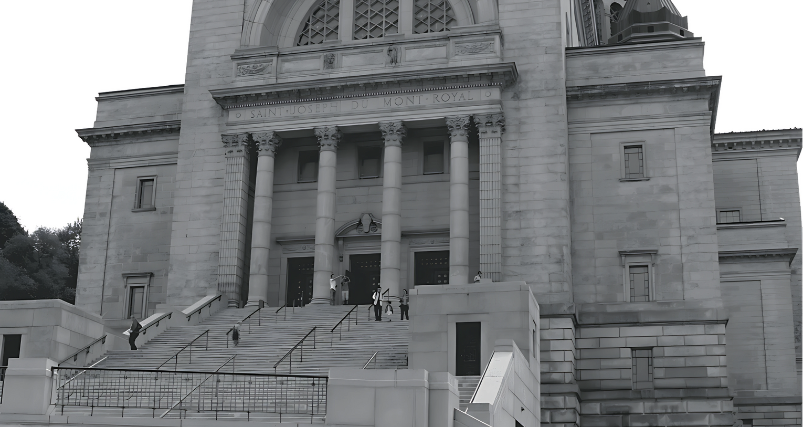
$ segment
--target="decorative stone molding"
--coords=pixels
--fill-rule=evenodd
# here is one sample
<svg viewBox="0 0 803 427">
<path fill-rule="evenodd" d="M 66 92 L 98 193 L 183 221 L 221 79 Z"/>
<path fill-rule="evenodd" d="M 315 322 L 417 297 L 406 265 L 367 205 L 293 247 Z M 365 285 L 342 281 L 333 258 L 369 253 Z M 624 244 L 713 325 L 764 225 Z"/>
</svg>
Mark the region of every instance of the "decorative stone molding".
<svg viewBox="0 0 803 427">
<path fill-rule="evenodd" d="M 465 43 L 455 44 L 455 55 L 459 56 L 466 55 L 473 55 L 487 53 L 495 53 L 495 44 L 493 40 L 488 41 L 483 41 L 479 42 Z"/>
<path fill-rule="evenodd" d="M 324 78 L 311 81 L 274 84 L 215 90 L 211 91 L 213 98 L 224 109 L 251 107 L 301 102 L 318 102 L 339 99 L 409 93 L 433 90 L 450 90 L 477 87 L 506 87 L 517 80 L 518 74 L 514 63 L 486 64 L 481 67 L 460 66 L 441 69 L 420 71 L 415 73 L 395 71 L 371 75 L 370 81 L 366 81 L 365 76 L 342 76 L 335 78 Z"/>
<path fill-rule="evenodd" d="M 399 48 L 395 46 L 389 46 L 387 49 L 387 60 L 389 65 L 393 66 L 397 65 L 400 61 L 399 60 Z"/>
<path fill-rule="evenodd" d="M 328 126 L 326 127 L 317 127 L 313 129 L 321 151 L 336 151 L 339 142 L 342 135 L 338 127 L 336 126 Z"/>
<path fill-rule="evenodd" d="M 276 152 L 283 142 L 281 138 L 275 131 L 262 132 L 252 133 L 252 138 L 255 143 L 255 148 L 259 156 L 265 155 L 274 156 Z"/>
<path fill-rule="evenodd" d="M 650 261 L 651 265 L 655 265 L 655 259 L 658 254 L 658 249 L 637 249 L 633 250 L 623 250 L 619 251 L 620 259 L 622 267 L 625 265 L 625 261 L 629 256 L 648 255 L 650 256 Z"/>
<path fill-rule="evenodd" d="M 798 251 L 798 248 L 779 248 L 777 249 L 763 249 L 753 250 L 731 251 L 720 251 L 718 254 L 719 262 L 721 263 L 725 262 L 732 263 L 745 261 L 768 260 L 774 259 L 787 261 L 790 265 Z"/>
<path fill-rule="evenodd" d="M 269 68 L 272 64 L 272 60 L 268 60 L 267 62 L 256 63 L 238 64 L 237 67 L 237 77 L 243 77 L 259 75 L 267 74 Z"/>
<path fill-rule="evenodd" d="M 409 240 L 409 246 L 417 247 L 422 246 L 443 246 L 449 244 L 449 237 L 438 237 L 428 238 L 422 237 L 420 238 L 414 238 Z"/>
<path fill-rule="evenodd" d="M 248 154 L 249 134 L 247 133 L 239 133 L 237 134 L 222 134 L 221 137 L 224 145 L 225 155 L 227 157 L 233 157 L 244 156 Z"/>
<path fill-rule="evenodd" d="M 496 114 L 481 114 L 472 116 L 479 132 L 480 137 L 501 137 L 501 135 L 505 130 L 505 119 L 504 114 L 500 113 Z"/>
<path fill-rule="evenodd" d="M 379 127 L 383 137 L 386 146 L 403 146 L 403 140 L 407 133 L 407 130 L 401 121 L 393 121 L 391 122 L 380 122 Z"/>
<path fill-rule="evenodd" d="M 463 116 L 454 116 L 446 118 L 446 123 L 452 142 L 456 138 L 462 137 L 467 139 L 471 121 L 471 117 L 467 115 Z"/>
<path fill-rule="evenodd" d="M 367 236 L 381 235 L 382 222 L 370 213 L 362 213 L 359 218 L 347 222 L 337 229 L 335 233 L 335 238 Z"/>
<path fill-rule="evenodd" d="M 126 142 L 136 138 L 149 137 L 158 137 L 175 134 L 177 137 L 180 132 L 181 126 L 181 120 L 159 122 L 131 125 L 96 128 L 77 129 L 76 131 L 79 137 L 91 147 Z"/>
<path fill-rule="evenodd" d="M 325 53 L 323 56 L 323 69 L 326 70 L 331 70 L 335 68 L 336 57 L 335 53 L 329 52 L 330 53 Z"/>
<path fill-rule="evenodd" d="M 712 151 L 716 153 L 724 152 L 728 152 L 772 150 L 801 150 L 803 140 L 801 129 L 787 129 L 785 130 L 775 130 L 751 132 L 746 132 L 719 134 L 715 134 L 712 143 Z"/>
</svg>

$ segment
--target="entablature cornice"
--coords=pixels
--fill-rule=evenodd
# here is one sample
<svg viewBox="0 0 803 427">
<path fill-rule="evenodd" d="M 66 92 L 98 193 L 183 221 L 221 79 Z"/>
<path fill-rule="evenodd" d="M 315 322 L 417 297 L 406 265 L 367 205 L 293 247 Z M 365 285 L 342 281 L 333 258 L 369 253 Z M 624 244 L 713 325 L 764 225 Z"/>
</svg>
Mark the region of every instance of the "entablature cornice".
<svg viewBox="0 0 803 427">
<path fill-rule="evenodd" d="M 431 90 L 440 90 L 495 86 L 506 87 L 517 80 L 518 74 L 515 63 L 486 64 L 481 66 L 461 66 L 412 71 L 395 71 L 364 75 L 322 79 L 233 88 L 223 88 L 210 91 L 216 102 L 225 109 L 252 107 L 302 102 L 318 102 L 349 98 L 356 98 L 413 93 Z"/>
<path fill-rule="evenodd" d="M 712 140 L 712 151 L 715 155 L 747 153 L 779 151 L 792 151 L 798 157 L 803 147 L 803 131 L 800 129 L 788 129 L 780 130 L 715 134 Z"/>
<path fill-rule="evenodd" d="M 769 261 L 773 259 L 787 261 L 791 266 L 791 263 L 797 253 L 798 248 L 779 248 L 775 249 L 759 249 L 751 250 L 729 251 L 719 251 L 719 263 L 726 262 L 731 263 L 745 261 L 750 261 L 765 260 Z"/>
<path fill-rule="evenodd" d="M 123 142 L 131 139 L 152 136 L 160 136 L 180 133 L 181 125 L 181 120 L 174 120 L 130 125 L 94 128 L 78 129 L 76 131 L 79 137 L 91 147 Z"/>
<path fill-rule="evenodd" d="M 696 95 L 708 95 L 708 109 L 712 114 L 710 126 L 710 131 L 713 138 L 715 126 L 721 85 L 721 76 L 709 76 L 696 78 L 633 82 L 614 84 L 579 86 L 567 86 L 566 91 L 567 101 L 579 102 L 584 101 L 604 101 L 614 99 L 630 99 L 640 97 Z"/>
</svg>

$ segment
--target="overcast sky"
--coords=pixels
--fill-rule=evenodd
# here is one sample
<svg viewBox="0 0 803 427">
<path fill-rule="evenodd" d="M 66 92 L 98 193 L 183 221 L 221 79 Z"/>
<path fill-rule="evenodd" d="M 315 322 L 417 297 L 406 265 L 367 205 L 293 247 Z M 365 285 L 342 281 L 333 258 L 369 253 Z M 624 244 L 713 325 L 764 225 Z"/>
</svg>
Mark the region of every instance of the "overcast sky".
<svg viewBox="0 0 803 427">
<path fill-rule="evenodd" d="M 75 134 L 74 129 L 92 127 L 96 108 L 95 97 L 99 92 L 183 83 L 185 68 L 191 8 L 191 0 L 47 0 L 43 2 L 4 2 L 0 26 L 4 63 L 0 70 L 4 96 L 0 118 L 4 134 L 0 170 L 0 199 L 10 207 L 27 230 L 32 231 L 39 226 L 61 227 L 83 215 L 89 148 Z M 723 75 L 716 132 L 803 127 L 800 55 L 801 49 L 796 41 L 803 9 L 803 0 L 784 0 L 771 3 L 772 7 L 762 7 L 762 3 L 731 0 L 673 0 L 681 13 L 689 17 L 690 30 L 706 42 L 705 65 L 708 75 Z"/>
</svg>

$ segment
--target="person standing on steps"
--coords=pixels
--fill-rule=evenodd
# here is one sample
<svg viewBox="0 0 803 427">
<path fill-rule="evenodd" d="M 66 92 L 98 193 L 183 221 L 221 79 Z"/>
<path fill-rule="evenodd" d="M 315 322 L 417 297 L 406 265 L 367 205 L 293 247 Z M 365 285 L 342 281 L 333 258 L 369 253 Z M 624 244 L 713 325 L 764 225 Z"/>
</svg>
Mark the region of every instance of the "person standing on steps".
<svg viewBox="0 0 803 427">
<path fill-rule="evenodd" d="M 400 304 L 401 320 L 405 320 L 405 315 L 407 318 L 409 321 L 409 297 L 408 290 L 404 289 L 401 297 L 400 298 Z"/>
<path fill-rule="evenodd" d="M 348 305 L 349 295 L 349 290 L 350 280 L 349 276 L 350 274 L 349 270 L 346 270 L 341 283 L 341 290 L 342 302 L 344 305 Z"/>
<path fill-rule="evenodd" d="M 134 316 L 130 316 L 132 321 L 131 326 L 127 332 L 129 332 L 129 344 L 131 350 L 138 350 L 135 342 L 139 334 L 139 332 L 142 328 L 141 324 L 137 320 Z"/>
<path fill-rule="evenodd" d="M 390 296 L 387 296 L 386 299 L 385 313 L 388 315 L 388 322 L 392 321 L 393 309 Z"/>
<path fill-rule="evenodd" d="M 475 283 L 479 283 L 482 279 L 482 272 L 480 271 L 478 271 L 476 276 L 474 277 L 474 281 Z"/>
<path fill-rule="evenodd" d="M 331 294 L 330 305 L 335 305 L 336 294 L 337 282 L 335 277 L 333 273 L 332 275 L 331 273 L 329 281 L 330 285 L 330 292 Z"/>
<path fill-rule="evenodd" d="M 377 286 L 372 296 L 374 312 L 375 317 L 375 321 L 381 321 L 382 308 L 381 303 L 381 286 Z"/>
</svg>

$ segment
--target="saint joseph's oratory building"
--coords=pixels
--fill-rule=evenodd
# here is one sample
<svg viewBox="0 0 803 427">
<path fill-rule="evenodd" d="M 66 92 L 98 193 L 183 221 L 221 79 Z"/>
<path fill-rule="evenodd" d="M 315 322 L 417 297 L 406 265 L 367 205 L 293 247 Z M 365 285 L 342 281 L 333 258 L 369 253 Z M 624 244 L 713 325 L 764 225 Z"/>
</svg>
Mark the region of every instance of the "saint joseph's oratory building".
<svg viewBox="0 0 803 427">
<path fill-rule="evenodd" d="M 716 134 L 715 128 L 722 78 L 704 73 L 704 38 L 668 0 L 197 0 L 193 3 L 185 84 L 100 93 L 95 127 L 76 131 L 91 148 L 76 306 L 50 300 L 2 303 L 0 315 L 5 370 L 0 424 L 206 426 L 232 422 L 394 427 L 801 425 L 801 213 L 796 165 L 801 149 L 801 129 Z M 134 352 L 123 334 L 134 316 L 143 328 L 133 332 Z M 379 314 L 370 308 L 378 285 L 382 306 Z M 400 302 L 409 308 L 409 321 L 400 316 Z"/>
</svg>

